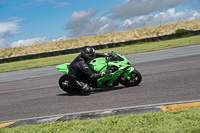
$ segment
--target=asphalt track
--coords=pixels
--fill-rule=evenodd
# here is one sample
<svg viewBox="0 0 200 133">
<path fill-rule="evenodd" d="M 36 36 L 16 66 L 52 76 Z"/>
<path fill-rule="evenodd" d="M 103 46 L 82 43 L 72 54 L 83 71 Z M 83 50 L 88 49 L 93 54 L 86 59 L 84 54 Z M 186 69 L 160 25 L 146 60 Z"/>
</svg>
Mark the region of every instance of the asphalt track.
<svg viewBox="0 0 200 133">
<path fill-rule="evenodd" d="M 126 88 L 122 86 L 111 88 L 104 88 L 95 90 L 94 89 L 90 95 L 86 95 L 82 93 L 78 95 L 70 95 L 62 91 L 58 86 L 57 82 L 62 73 L 58 74 L 50 69 L 52 67 L 47 67 L 47 72 L 52 74 L 45 75 L 44 70 L 42 76 L 34 72 L 35 77 L 24 78 L 15 74 L 25 71 L 20 71 L 16 72 L 0 74 L 1 78 L 8 80 L 6 81 L 1 81 L 0 86 L 0 121 L 4 121 L 18 119 L 43 116 L 86 111 L 125 107 L 132 106 L 152 104 L 168 102 L 184 101 L 189 100 L 199 99 L 200 89 L 200 45 L 190 47 L 186 47 L 182 49 L 174 49 L 131 55 L 126 55 L 134 64 L 134 59 L 143 58 L 143 63 L 141 60 L 135 61 L 134 67 L 141 72 L 143 76 L 143 80 L 140 86 Z M 7 74 L 12 75 L 10 78 L 6 79 Z M 20 80 L 14 79 L 19 76 Z M 190 48 L 194 48 L 193 52 Z M 36 72 L 38 69 L 34 69 Z M 173 50 L 175 50 L 173 55 Z"/>
</svg>

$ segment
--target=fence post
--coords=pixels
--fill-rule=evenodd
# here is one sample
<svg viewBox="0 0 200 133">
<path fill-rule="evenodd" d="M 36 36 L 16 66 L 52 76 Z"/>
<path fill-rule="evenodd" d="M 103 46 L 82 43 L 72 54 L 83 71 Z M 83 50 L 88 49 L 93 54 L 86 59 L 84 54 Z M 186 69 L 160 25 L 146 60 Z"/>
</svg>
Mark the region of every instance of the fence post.
<svg viewBox="0 0 200 133">
<path fill-rule="evenodd" d="M 113 27 L 113 33 L 115 33 L 115 29 Z"/>
<path fill-rule="evenodd" d="M 199 16 L 197 15 L 196 14 L 195 19 L 198 19 Z"/>
<path fill-rule="evenodd" d="M 101 35 L 101 31 L 97 31 L 97 35 Z"/>
</svg>

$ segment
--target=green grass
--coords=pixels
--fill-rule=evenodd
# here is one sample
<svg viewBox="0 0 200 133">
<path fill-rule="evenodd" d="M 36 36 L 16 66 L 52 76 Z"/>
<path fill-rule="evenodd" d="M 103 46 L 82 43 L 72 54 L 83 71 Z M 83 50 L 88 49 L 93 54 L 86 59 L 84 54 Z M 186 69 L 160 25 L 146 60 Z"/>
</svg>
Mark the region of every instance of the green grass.
<svg viewBox="0 0 200 133">
<path fill-rule="evenodd" d="M 172 48 L 181 47 L 187 46 L 200 44 L 200 35 L 196 36 L 189 37 L 176 39 L 171 40 L 167 40 L 163 41 L 146 43 L 140 43 L 122 47 L 117 47 L 108 49 L 96 50 L 96 52 L 101 52 L 99 53 L 108 52 L 114 51 L 123 55 L 130 54 L 139 53 L 143 52 L 159 50 Z M 74 54 L 62 55 L 59 56 L 43 58 L 34 59 L 21 61 L 16 62 L 6 63 L 0 64 L 0 73 L 5 72 L 21 70 L 26 69 L 42 67 L 46 66 L 50 66 L 59 64 L 67 62 L 71 62 L 78 54 L 78 53 Z"/>
<path fill-rule="evenodd" d="M 22 133 L 20 132 L 27 133 L 80 133 L 121 133 L 125 132 L 136 133 L 172 133 L 199 133 L 200 131 L 200 108 L 195 108 L 188 110 L 184 111 L 168 112 L 158 112 L 148 113 L 137 115 L 138 114 L 123 115 L 110 117 L 106 117 L 99 119 L 84 120 L 82 121 L 77 120 L 66 122 L 59 122 L 47 123 L 39 125 L 29 125 L 21 126 L 10 128 L 0 129 L 0 132 L 5 133 Z"/>
</svg>

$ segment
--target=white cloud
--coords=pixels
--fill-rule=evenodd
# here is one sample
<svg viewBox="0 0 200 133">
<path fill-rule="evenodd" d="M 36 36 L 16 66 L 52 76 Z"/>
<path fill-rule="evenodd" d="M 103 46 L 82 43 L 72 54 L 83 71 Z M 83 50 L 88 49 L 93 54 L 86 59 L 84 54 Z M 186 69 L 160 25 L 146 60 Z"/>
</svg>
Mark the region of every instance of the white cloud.
<svg viewBox="0 0 200 133">
<path fill-rule="evenodd" d="M 64 36 L 57 39 L 48 39 L 45 37 L 41 38 L 41 37 L 29 39 L 24 40 L 20 40 L 12 42 L 10 45 L 12 47 L 26 46 L 30 45 L 39 44 L 51 42 L 54 42 L 66 40 L 66 36 Z"/>
<path fill-rule="evenodd" d="M 7 19 L 9 20 L 0 22 L 0 49 L 7 48 L 8 46 L 8 41 L 4 38 L 9 38 L 14 36 L 16 34 L 20 32 L 19 29 L 20 29 L 19 22 L 22 20 L 20 20 L 16 17 L 11 17 L 13 18 L 9 18 Z"/>
<path fill-rule="evenodd" d="M 85 25 L 89 20 L 92 16 L 96 15 L 97 11 L 92 9 L 91 7 L 88 11 L 84 11 L 76 12 L 76 11 L 72 13 L 72 16 L 71 14 L 70 19 L 66 26 L 66 29 L 73 29 L 77 27 L 77 28 L 81 28 L 82 26 L 86 26 Z"/>
<path fill-rule="evenodd" d="M 61 37 L 57 39 L 53 39 L 50 41 L 54 42 L 66 40 L 66 36 L 62 36 L 64 37 Z"/>
<path fill-rule="evenodd" d="M 96 16 L 97 11 L 92 9 L 91 7 L 88 11 L 73 12 L 71 16 L 70 15 L 70 19 L 69 21 L 66 25 L 65 29 L 70 30 L 70 32 L 71 36 L 76 37 L 80 37 L 81 33 L 85 31 L 85 29 L 89 30 L 89 26 L 88 28 L 87 26 L 90 21 L 94 21 L 91 19 L 95 14 Z"/>
<path fill-rule="evenodd" d="M 12 37 L 17 33 L 19 33 L 20 26 L 18 26 L 18 25 L 21 20 L 11 20 L 13 21 L 8 21 L 0 22 L 0 38 L 5 37 Z"/>
<path fill-rule="evenodd" d="M 70 5 L 72 4 L 65 2 L 58 2 L 55 0 L 35 0 L 35 1 L 40 3 L 44 2 L 48 2 L 50 4 L 54 4 L 59 6 L 57 7 Z"/>
<path fill-rule="evenodd" d="M 200 13 L 199 13 L 195 11 L 190 11 L 188 10 L 175 13 L 175 9 L 173 8 L 169 9 L 168 8 L 167 12 L 162 12 L 153 16 L 154 15 L 149 15 L 141 16 L 133 20 L 132 21 L 128 20 L 123 21 L 120 25 L 120 29 L 118 30 L 127 30 L 129 25 L 131 26 L 131 29 L 137 29 L 142 28 L 144 27 L 144 23 L 146 23 L 146 26 L 149 27 L 160 25 L 160 21 L 162 21 L 162 24 L 168 24 L 177 22 L 177 19 L 181 18 L 181 21 L 192 20 L 194 20 L 197 15 L 200 16 Z M 126 22 L 128 21 L 129 23 Z"/>
<path fill-rule="evenodd" d="M 192 1 L 190 0 L 128 0 L 123 4 L 118 6 L 118 5 L 113 6 L 110 10 L 111 16 L 114 20 L 118 19 L 122 20 L 129 19 L 136 16 L 147 15 L 153 12 L 158 11 L 162 11 L 164 9 L 168 9 L 178 5 L 184 2 Z"/>
<path fill-rule="evenodd" d="M 104 16 L 105 17 L 98 18 L 97 16 L 95 19 L 95 17 L 88 21 L 86 25 L 87 31 L 86 29 L 82 29 L 83 36 L 84 35 L 86 36 L 97 35 L 97 31 L 99 35 L 100 34 L 104 34 L 112 32 L 112 30 L 115 26 L 114 20 L 113 22 L 111 19 L 110 19 Z"/>
<path fill-rule="evenodd" d="M 64 2 L 57 2 L 58 6 L 63 6 L 72 5 L 70 3 Z"/>
<path fill-rule="evenodd" d="M 81 33 L 85 36 L 97 35 L 97 32 L 100 32 L 102 34 L 108 33 L 112 31 L 112 29 L 115 25 L 114 21 L 104 16 L 102 17 L 95 17 L 95 16 L 97 13 L 97 11 L 92 9 L 87 10 L 89 11 L 72 12 L 74 13 L 70 16 L 70 19 L 68 23 L 66 25 L 66 29 L 69 30 L 70 30 L 70 35 L 72 38 L 76 38 L 81 37 Z"/>
<path fill-rule="evenodd" d="M 66 40 L 66 36 L 61 37 L 57 39 L 55 39 L 49 40 L 45 38 L 47 37 L 40 38 L 42 37 L 34 38 L 30 39 L 22 40 L 15 41 L 9 44 L 7 40 L 5 39 L 10 38 L 14 36 L 18 33 L 20 33 L 20 31 L 19 31 L 21 27 L 20 25 L 19 27 L 19 23 L 21 20 L 17 17 L 9 17 L 11 18 L 7 18 L 7 21 L 3 20 L 5 21 L 0 22 L 0 49 L 11 47 L 15 47 L 31 45 L 36 44 L 46 43 L 51 41 L 56 42 L 54 41 L 59 41 Z"/>
<path fill-rule="evenodd" d="M 19 40 L 12 43 L 11 42 L 11 47 L 28 46 L 28 45 L 39 44 L 46 43 L 47 42 L 46 37 L 41 38 L 39 37 L 37 38 L 35 38 L 23 40 Z"/>
<path fill-rule="evenodd" d="M 121 22 L 120 26 L 132 25 L 130 24 L 134 23 L 129 19 L 124 20 L 126 21 Z"/>
</svg>

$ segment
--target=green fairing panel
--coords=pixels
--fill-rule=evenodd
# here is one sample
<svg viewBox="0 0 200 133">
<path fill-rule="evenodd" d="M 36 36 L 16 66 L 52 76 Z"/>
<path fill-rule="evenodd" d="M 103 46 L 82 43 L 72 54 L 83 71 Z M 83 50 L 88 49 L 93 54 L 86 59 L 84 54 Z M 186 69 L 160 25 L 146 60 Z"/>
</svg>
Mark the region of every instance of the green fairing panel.
<svg viewBox="0 0 200 133">
<path fill-rule="evenodd" d="M 125 56 L 121 56 L 121 55 L 117 53 L 111 52 L 114 56 L 115 54 L 115 57 L 119 56 L 120 57 L 124 60 L 122 61 L 113 61 L 109 62 L 109 66 L 113 66 L 112 65 L 120 67 L 120 66 L 124 66 L 124 67 L 132 65 L 131 64 L 131 63 Z M 127 64 L 128 63 L 130 64 Z"/>
<path fill-rule="evenodd" d="M 90 69 L 95 72 L 102 72 L 106 70 L 107 66 L 106 59 L 102 58 L 96 58 L 90 62 L 89 65 Z"/>
<path fill-rule="evenodd" d="M 108 75 L 101 78 L 97 80 L 97 86 L 100 87 L 107 87 L 102 84 L 102 83 L 107 81 L 110 80 L 111 80 L 109 85 L 108 83 L 107 86 L 113 86 L 113 82 L 116 81 L 123 71 L 123 69 L 122 71 L 121 69 L 117 71 Z"/>
<path fill-rule="evenodd" d="M 66 63 L 56 66 L 57 69 L 62 72 L 68 74 L 68 70 L 67 66 L 71 64 L 69 63 Z"/>
</svg>

